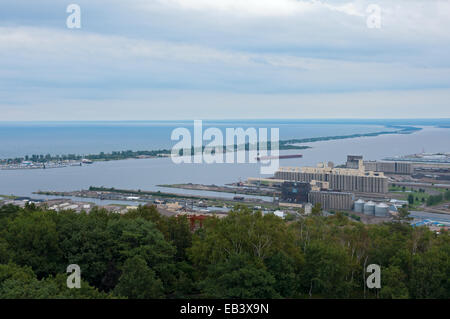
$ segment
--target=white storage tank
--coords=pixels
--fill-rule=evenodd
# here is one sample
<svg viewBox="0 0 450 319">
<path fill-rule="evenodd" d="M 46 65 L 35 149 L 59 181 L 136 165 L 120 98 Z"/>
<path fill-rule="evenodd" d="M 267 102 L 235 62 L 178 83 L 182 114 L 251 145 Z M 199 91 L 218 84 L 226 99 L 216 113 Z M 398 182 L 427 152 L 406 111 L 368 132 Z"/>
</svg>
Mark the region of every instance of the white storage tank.
<svg viewBox="0 0 450 319">
<path fill-rule="evenodd" d="M 363 213 L 365 201 L 361 199 L 358 199 L 354 204 L 354 211 L 359 213 Z"/>
<path fill-rule="evenodd" d="M 371 201 L 370 201 L 364 204 L 364 214 L 369 215 L 375 215 L 375 203 Z"/>
<path fill-rule="evenodd" d="M 381 217 L 385 217 L 389 215 L 388 214 L 389 206 L 384 203 L 381 203 L 375 206 L 375 216 Z"/>
</svg>

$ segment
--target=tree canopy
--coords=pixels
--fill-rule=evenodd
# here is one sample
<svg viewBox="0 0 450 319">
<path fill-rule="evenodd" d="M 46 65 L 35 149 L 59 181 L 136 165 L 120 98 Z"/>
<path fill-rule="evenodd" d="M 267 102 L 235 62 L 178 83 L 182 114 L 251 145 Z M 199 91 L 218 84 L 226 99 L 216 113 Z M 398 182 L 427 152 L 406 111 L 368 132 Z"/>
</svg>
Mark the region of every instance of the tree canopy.
<svg viewBox="0 0 450 319">
<path fill-rule="evenodd" d="M 400 210 L 398 221 L 376 225 L 366 225 L 338 212 L 332 216 L 323 216 L 319 205 L 310 216 L 300 215 L 293 221 L 286 221 L 274 215 L 251 210 L 243 206 L 237 206 L 224 218 L 211 217 L 204 220 L 203 227 L 192 232 L 187 218 L 182 216 L 169 218 L 161 215 L 154 206 L 142 206 L 123 215 L 96 208 L 89 213 L 69 211 L 57 212 L 29 205 L 23 208 L 8 205 L 0 208 L 0 298 L 285 298 L 450 298 L 450 235 L 446 232 L 436 234 L 423 227 L 412 227 L 406 222 L 409 218 L 407 210 Z M 381 266 L 381 289 L 367 289 L 365 281 L 368 275 L 366 268 L 370 263 Z M 67 267 L 70 263 L 80 265 L 82 282 L 80 289 L 66 287 Z"/>
</svg>

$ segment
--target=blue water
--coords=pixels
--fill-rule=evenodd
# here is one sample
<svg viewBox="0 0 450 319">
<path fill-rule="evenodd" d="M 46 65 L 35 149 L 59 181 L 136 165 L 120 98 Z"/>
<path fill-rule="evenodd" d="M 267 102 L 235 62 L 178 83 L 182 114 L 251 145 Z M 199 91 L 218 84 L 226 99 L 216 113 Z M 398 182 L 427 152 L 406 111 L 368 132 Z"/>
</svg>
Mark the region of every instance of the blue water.
<svg viewBox="0 0 450 319">
<path fill-rule="evenodd" d="M 137 122 L 8 122 L 0 122 L 0 158 L 24 157 L 25 155 L 42 154 L 60 155 L 67 154 L 74 154 L 83 155 L 104 152 L 131 150 L 152 150 L 172 147 L 176 143 L 170 139 L 172 130 L 178 127 L 186 127 L 193 133 L 193 121 L 164 122 L 148 121 Z M 393 121 L 373 121 L 339 120 L 332 121 L 304 120 L 247 120 L 229 121 L 205 121 L 203 125 L 205 129 L 209 127 L 219 127 L 224 134 L 227 127 L 235 128 L 240 127 L 246 128 L 251 127 L 259 128 L 264 127 L 269 128 L 278 127 L 280 134 L 280 139 L 303 138 L 376 132 L 387 130 L 385 125 L 396 124 L 408 124 L 403 122 Z"/>
<path fill-rule="evenodd" d="M 0 170 L 0 194 L 37 197 L 33 192 L 40 190 L 59 191 L 69 191 L 86 189 L 90 186 L 101 186 L 127 189 L 161 191 L 177 193 L 216 196 L 228 198 L 234 194 L 165 188 L 157 186 L 162 184 L 191 183 L 223 185 L 252 177 L 269 177 L 260 173 L 260 164 L 175 164 L 168 158 L 131 160 L 100 162 L 84 166 L 42 170 Z M 300 138 L 384 131 L 388 129 L 383 125 L 420 125 L 423 129 L 412 134 L 395 134 L 308 143 L 311 149 L 282 151 L 282 154 L 303 153 L 303 158 L 287 159 L 280 162 L 280 166 L 310 166 L 325 161 L 331 161 L 338 165 L 344 163 L 348 154 L 363 155 L 365 159 L 379 160 L 385 157 L 410 154 L 421 152 L 450 152 L 450 128 L 439 128 L 442 122 L 378 121 L 359 122 L 355 121 L 234 121 L 207 122 L 205 127 L 214 126 L 221 128 L 232 127 L 279 127 L 281 139 Z M 36 154 L 97 153 L 101 151 L 154 149 L 158 147 L 169 147 L 176 142 L 170 141 L 170 134 L 173 128 L 182 126 L 188 128 L 192 127 L 192 122 L 130 122 L 74 123 L 0 123 L 0 157 L 23 156 L 27 154 Z M 93 201 L 89 198 L 80 200 Z"/>
</svg>

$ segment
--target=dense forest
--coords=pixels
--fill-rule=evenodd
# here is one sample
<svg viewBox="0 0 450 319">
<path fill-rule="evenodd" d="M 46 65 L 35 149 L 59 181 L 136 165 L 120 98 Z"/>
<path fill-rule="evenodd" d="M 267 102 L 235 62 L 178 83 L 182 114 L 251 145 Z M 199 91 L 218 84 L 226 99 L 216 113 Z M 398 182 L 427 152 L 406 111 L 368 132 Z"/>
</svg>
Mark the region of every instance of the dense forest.
<svg viewBox="0 0 450 319">
<path fill-rule="evenodd" d="M 154 206 L 140 207 L 123 215 L 108 212 L 102 209 L 95 209 L 88 214 L 68 211 L 60 212 L 46 210 L 30 205 L 23 208 L 8 205 L 0 208 L 0 298 L 446 298 L 450 298 L 450 235 L 445 232 L 438 235 L 423 227 L 414 227 L 399 221 L 377 225 L 365 225 L 339 213 L 325 218 L 316 207 L 312 215 L 288 222 L 270 214 L 266 215 L 238 206 L 225 218 L 211 218 L 203 222 L 203 227 L 192 232 L 186 217 L 163 217 Z M 381 265 L 381 289 L 366 289 L 365 278 L 370 274 L 363 271 L 368 264 Z M 67 276 L 66 269 L 69 264 L 78 264 L 81 269 L 81 289 L 69 289 L 66 285 Z"/>
</svg>

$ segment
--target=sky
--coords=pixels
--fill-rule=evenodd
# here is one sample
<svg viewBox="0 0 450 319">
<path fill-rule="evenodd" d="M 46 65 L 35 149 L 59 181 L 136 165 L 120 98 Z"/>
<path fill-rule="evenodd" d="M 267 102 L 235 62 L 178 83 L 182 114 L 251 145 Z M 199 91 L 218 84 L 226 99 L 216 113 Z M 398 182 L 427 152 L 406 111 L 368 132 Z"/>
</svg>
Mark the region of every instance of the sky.
<svg viewBox="0 0 450 319">
<path fill-rule="evenodd" d="M 308 0 L 93 0 L 39 0 L 0 0 L 0 121 L 133 120 L 345 118 L 450 118 L 450 0 L 380 0 L 362 1 L 336 0 L 332 1 Z M 80 6 L 81 28 L 67 28 L 66 21 L 70 14 L 65 11 L 72 2 Z M 380 7 L 380 28 L 370 28 L 374 11 L 368 11 L 370 3 Z"/>
</svg>

